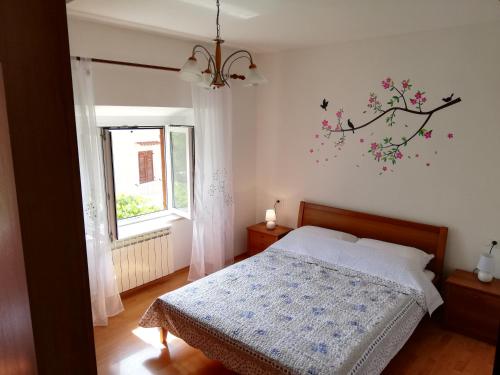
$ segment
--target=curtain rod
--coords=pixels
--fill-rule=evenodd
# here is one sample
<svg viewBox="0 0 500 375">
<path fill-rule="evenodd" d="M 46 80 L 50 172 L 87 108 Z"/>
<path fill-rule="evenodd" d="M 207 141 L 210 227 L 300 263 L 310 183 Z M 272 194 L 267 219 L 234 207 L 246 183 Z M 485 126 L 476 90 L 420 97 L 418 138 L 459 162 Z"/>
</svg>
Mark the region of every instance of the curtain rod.
<svg viewBox="0 0 500 375">
<path fill-rule="evenodd" d="M 167 71 L 173 71 L 178 72 L 181 70 L 178 68 L 167 67 L 161 66 L 144 64 L 127 62 L 123 61 L 119 61 L 103 59 L 93 58 L 89 58 L 93 62 L 108 64 L 127 66 L 144 68 L 151 69 Z M 83 58 L 79 56 L 74 56 L 77 60 L 81 60 Z"/>
</svg>

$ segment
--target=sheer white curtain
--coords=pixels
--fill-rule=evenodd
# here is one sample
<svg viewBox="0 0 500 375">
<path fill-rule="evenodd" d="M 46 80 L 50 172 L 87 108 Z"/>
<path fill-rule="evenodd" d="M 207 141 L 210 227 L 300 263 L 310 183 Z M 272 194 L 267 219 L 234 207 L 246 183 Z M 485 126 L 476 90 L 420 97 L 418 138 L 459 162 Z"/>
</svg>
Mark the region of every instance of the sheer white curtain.
<svg viewBox="0 0 500 375">
<path fill-rule="evenodd" d="M 233 262 L 233 227 L 234 215 L 232 169 L 231 106 L 231 92 L 229 88 L 221 88 L 214 90 L 208 90 L 192 85 L 192 94 L 195 124 L 195 156 L 194 201 L 193 240 L 191 262 L 188 280 L 195 280 L 216 271 Z"/>
<path fill-rule="evenodd" d="M 91 63 L 89 59 L 76 60 L 72 58 L 72 72 L 77 132 L 81 182 L 84 214 L 88 266 L 93 319 L 94 325 L 107 325 L 109 317 L 123 311 L 123 307 L 117 287 L 111 255 L 111 247 L 108 229 L 103 164 L 102 147 L 99 130 L 96 123 Z"/>
</svg>

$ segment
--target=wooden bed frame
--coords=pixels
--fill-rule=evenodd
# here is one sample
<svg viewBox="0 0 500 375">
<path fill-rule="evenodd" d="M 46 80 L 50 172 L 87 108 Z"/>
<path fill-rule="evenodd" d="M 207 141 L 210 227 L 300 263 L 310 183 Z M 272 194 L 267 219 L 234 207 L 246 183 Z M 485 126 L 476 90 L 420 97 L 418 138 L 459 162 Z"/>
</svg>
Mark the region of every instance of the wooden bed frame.
<svg viewBox="0 0 500 375">
<path fill-rule="evenodd" d="M 436 256 L 427 267 L 436 274 L 434 283 L 438 283 L 442 276 L 448 228 L 441 226 L 434 226 L 369 214 L 312 203 L 301 201 L 300 206 L 297 227 L 310 225 L 333 229 L 349 233 L 361 238 L 368 238 L 395 243 L 420 249 Z"/>
</svg>

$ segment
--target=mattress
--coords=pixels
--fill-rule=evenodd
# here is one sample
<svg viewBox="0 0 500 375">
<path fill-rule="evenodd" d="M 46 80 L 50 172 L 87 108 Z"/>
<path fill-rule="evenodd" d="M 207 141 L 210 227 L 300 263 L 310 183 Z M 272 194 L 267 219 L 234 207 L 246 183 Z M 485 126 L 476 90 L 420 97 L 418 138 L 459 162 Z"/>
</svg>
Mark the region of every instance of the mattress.
<svg viewBox="0 0 500 375">
<path fill-rule="evenodd" d="M 427 310 L 423 291 L 365 272 L 324 261 L 315 257 L 275 248 L 271 248 L 255 256 L 160 297 L 149 308 L 140 321 L 141 327 L 164 327 L 193 346 L 200 349 L 209 357 L 223 362 L 226 367 L 243 374 L 372 374 L 380 372 L 405 343 Z"/>
</svg>

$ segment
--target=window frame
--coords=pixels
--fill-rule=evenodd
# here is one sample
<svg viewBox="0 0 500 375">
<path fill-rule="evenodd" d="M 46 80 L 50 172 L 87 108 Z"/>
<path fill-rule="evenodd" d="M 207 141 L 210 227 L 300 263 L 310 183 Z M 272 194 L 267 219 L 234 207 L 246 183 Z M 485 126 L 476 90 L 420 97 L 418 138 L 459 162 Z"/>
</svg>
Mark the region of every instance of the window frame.
<svg viewBox="0 0 500 375">
<path fill-rule="evenodd" d="M 166 147 L 171 157 L 173 151 L 171 141 L 171 133 L 180 133 L 186 135 L 186 143 L 187 174 L 187 184 L 188 206 L 187 211 L 181 210 L 174 207 L 173 165 L 172 166 L 173 160 L 172 156 L 167 164 L 167 183 L 170 187 L 171 194 L 168 194 L 168 207 L 170 208 L 171 212 L 188 219 L 192 218 L 193 197 L 194 169 L 194 127 L 185 125 L 168 125 L 166 131 Z"/>
<path fill-rule="evenodd" d="M 114 172 L 112 138 L 112 131 L 121 130 L 160 129 L 161 146 L 163 193 L 164 204 L 167 208 L 162 210 L 125 219 L 121 219 L 129 222 L 125 225 L 131 225 L 145 221 L 159 219 L 174 214 L 188 219 L 192 218 L 193 196 L 194 166 L 194 126 L 190 125 L 162 125 L 158 126 L 113 126 L 101 127 L 101 132 L 106 195 L 107 201 L 108 222 L 110 241 L 120 240 L 119 231 L 119 221 L 117 217 L 116 204 L 116 196 Z M 188 207 L 187 211 L 176 209 L 173 205 L 173 180 L 172 175 L 173 171 L 172 162 L 172 150 L 170 141 L 172 132 L 184 133 L 187 137 L 186 151 L 187 165 Z"/>
</svg>

